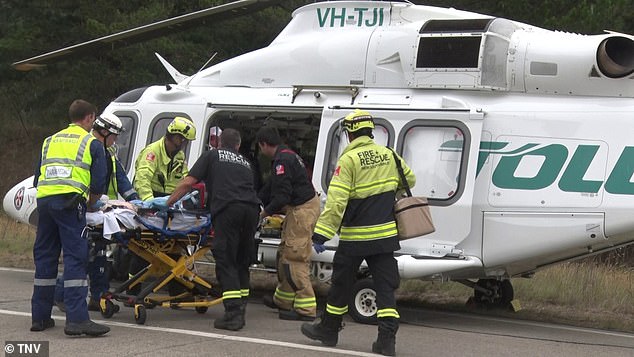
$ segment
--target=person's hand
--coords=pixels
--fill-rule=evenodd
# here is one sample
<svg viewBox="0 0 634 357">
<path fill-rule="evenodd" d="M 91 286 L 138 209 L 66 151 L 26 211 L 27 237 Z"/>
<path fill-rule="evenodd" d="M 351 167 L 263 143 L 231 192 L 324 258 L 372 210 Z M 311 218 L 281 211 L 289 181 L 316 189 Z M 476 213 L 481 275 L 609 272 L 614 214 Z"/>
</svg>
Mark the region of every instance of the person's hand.
<svg viewBox="0 0 634 357">
<path fill-rule="evenodd" d="M 325 251 L 326 249 L 325 245 L 321 243 L 319 243 L 313 242 L 313 247 L 317 254 L 319 254 Z"/>
</svg>

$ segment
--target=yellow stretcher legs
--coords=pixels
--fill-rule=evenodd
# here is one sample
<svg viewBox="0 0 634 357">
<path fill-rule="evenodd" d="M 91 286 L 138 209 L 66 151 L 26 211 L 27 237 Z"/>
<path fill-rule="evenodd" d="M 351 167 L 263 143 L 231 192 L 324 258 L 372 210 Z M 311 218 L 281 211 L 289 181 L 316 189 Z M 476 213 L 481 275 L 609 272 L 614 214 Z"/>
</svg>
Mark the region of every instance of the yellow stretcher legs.
<svg viewBox="0 0 634 357">
<path fill-rule="evenodd" d="M 199 237 L 194 235 L 181 238 L 172 238 L 161 240 L 156 240 L 156 235 L 151 232 L 142 232 L 138 237 L 129 240 L 128 249 L 147 261 L 149 265 L 123 284 L 113 292 L 105 295 L 101 298 L 100 305 L 102 315 L 107 318 L 112 317 L 114 309 L 114 305 L 111 300 L 123 301 L 126 306 L 133 306 L 135 321 L 139 324 L 144 324 L 147 317 L 146 308 L 152 308 L 156 306 L 174 308 L 193 308 L 200 313 L 205 313 L 208 307 L 222 303 L 222 297 L 214 298 L 209 296 L 212 287 L 210 283 L 196 273 L 195 268 L 195 261 L 203 258 L 206 253 L 210 251 L 210 244 L 192 246 L 192 242 L 199 242 Z M 156 294 L 159 290 L 163 288 L 170 282 L 175 282 L 185 290 L 181 294 L 171 296 Z M 126 295 L 125 291 L 136 286 L 143 286 L 138 295 L 134 296 Z"/>
</svg>

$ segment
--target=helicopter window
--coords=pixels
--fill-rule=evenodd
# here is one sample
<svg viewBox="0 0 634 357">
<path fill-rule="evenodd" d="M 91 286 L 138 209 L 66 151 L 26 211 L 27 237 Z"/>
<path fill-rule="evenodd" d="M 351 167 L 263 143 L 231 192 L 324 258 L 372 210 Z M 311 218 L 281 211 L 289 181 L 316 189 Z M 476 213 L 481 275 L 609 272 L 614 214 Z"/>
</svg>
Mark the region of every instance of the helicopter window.
<svg viewBox="0 0 634 357">
<path fill-rule="evenodd" d="M 341 154 L 345 148 L 349 143 L 347 136 L 342 129 L 338 121 L 335 130 L 331 132 L 330 151 L 327 156 L 328 162 L 325 179 L 322 185 L 327 190 L 338 161 Z M 375 126 L 373 133 L 375 142 L 379 145 L 388 146 L 390 143 L 390 133 L 386 119 L 374 118 Z"/>
<path fill-rule="evenodd" d="M 176 116 L 180 116 L 188 118 L 190 117 L 185 114 L 181 113 L 176 114 L 172 113 L 165 117 L 160 117 L 155 120 L 151 128 L 151 132 L 149 136 L 150 139 L 147 144 L 149 144 L 158 140 L 165 135 L 168 126 L 174 118 Z M 191 145 L 191 141 L 187 141 L 186 147 L 184 149 L 186 159 L 189 158 L 189 153 Z"/>
<path fill-rule="evenodd" d="M 421 37 L 419 41 L 416 66 L 419 68 L 478 68 L 479 55 L 481 39 L 481 36 L 453 36 L 431 37 Z"/>
<path fill-rule="evenodd" d="M 114 100 L 114 102 L 125 103 L 133 103 L 137 101 L 141 98 L 142 95 L 148 87 L 142 87 L 127 92 L 121 95 Z"/>
<path fill-rule="evenodd" d="M 130 158 L 132 141 L 135 136 L 134 133 L 136 125 L 135 126 L 136 122 L 134 118 L 125 114 L 119 114 L 118 116 L 122 122 L 123 126 L 125 129 L 122 133 L 118 135 L 116 142 L 117 156 L 123 167 L 127 170 L 129 170 L 130 162 L 131 162 Z"/>
<path fill-rule="evenodd" d="M 501 88 L 507 88 L 506 72 L 509 42 L 505 39 L 494 35 L 486 35 L 485 37 L 483 54 L 482 59 L 482 68 L 481 85 L 490 87 Z"/>
<path fill-rule="evenodd" d="M 402 156 L 416 175 L 416 184 L 412 191 L 417 195 L 421 195 L 436 200 L 448 200 L 457 194 L 461 180 L 460 173 L 462 159 L 464 148 L 464 133 L 456 127 L 433 126 L 414 126 L 407 130 L 403 137 Z"/>
<path fill-rule="evenodd" d="M 482 68 L 481 85 L 486 87 L 506 89 L 508 85 L 507 79 L 507 68 L 510 39 L 512 35 L 519 27 L 509 20 L 499 18 L 492 21 L 489 26 L 488 30 L 484 37 L 484 44 L 482 58 Z"/>
<path fill-rule="evenodd" d="M 420 32 L 421 34 L 426 33 L 461 33 L 484 32 L 487 28 L 492 19 L 468 19 L 464 20 L 429 20 L 421 27 Z"/>
</svg>

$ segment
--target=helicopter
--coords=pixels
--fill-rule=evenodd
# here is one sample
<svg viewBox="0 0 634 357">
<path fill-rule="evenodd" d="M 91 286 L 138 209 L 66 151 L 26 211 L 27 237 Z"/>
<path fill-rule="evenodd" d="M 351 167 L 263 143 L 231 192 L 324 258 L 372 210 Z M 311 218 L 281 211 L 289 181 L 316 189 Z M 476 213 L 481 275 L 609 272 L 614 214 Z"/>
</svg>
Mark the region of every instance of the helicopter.
<svg viewBox="0 0 634 357">
<path fill-rule="evenodd" d="M 143 147 L 161 137 L 171 119 L 176 115 L 189 118 L 206 134 L 213 127 L 240 129 L 243 139 L 242 152 L 258 162 L 255 133 L 263 124 L 277 127 L 289 146 L 305 158 L 312 173 L 312 182 L 324 202 L 339 155 L 347 144 L 339 122 L 353 109 L 365 109 L 375 117 L 375 142 L 395 148 L 418 177 L 412 194 L 427 197 L 436 230 L 432 234 L 401 241 L 402 248 L 395 253 L 401 278 L 463 283 L 473 289 L 475 303 L 507 307 L 514 299 L 511 277 L 532 277 L 536 271 L 552 265 L 614 250 L 634 243 L 634 137 L 625 128 L 634 124 L 634 35 L 612 32 L 595 35 L 584 35 L 547 30 L 508 19 L 453 9 L 419 5 L 406 2 L 341 1 L 314 3 L 295 9 L 288 24 L 269 46 L 223 61 L 191 75 L 182 74 L 163 57 L 156 55 L 175 83 L 137 88 L 119 96 L 104 110 L 121 118 L 127 130 L 118 138 L 119 157 L 131 177 L 135 176 L 132 163 Z M 142 39 L 154 30 L 160 32 L 190 20 L 231 16 L 256 11 L 280 1 L 241 0 L 105 37 L 14 63 L 14 68 L 26 71 L 56 60 Z M 35 190 L 30 177 L 9 190 L 4 199 L 4 210 L 19 221 L 36 224 Z M 372 322 L 377 316 L 371 275 L 361 268 L 350 305 L 350 315 L 358 322 Z M 332 260 L 338 241 L 331 241 L 326 252 L 312 255 L 312 274 L 325 283 L 332 274 Z M 265 268 L 275 270 L 278 237 L 261 234 L 258 255 Z M 190 165 L 209 147 L 203 134 L 185 149 Z"/>
</svg>

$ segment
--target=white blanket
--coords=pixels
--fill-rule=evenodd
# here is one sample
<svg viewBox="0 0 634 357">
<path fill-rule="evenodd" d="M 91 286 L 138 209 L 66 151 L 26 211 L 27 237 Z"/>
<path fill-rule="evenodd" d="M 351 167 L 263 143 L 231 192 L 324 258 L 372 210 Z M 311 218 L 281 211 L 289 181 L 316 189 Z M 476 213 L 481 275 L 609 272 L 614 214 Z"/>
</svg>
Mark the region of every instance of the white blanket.
<svg viewBox="0 0 634 357">
<path fill-rule="evenodd" d="M 125 229 L 134 229 L 138 227 L 143 227 L 133 218 L 136 216 L 136 212 L 130 209 L 116 208 L 105 212 L 101 211 L 93 212 L 88 212 L 86 215 L 87 225 L 92 226 L 103 225 L 103 237 L 111 241 L 113 234 L 123 231 Z"/>
</svg>

